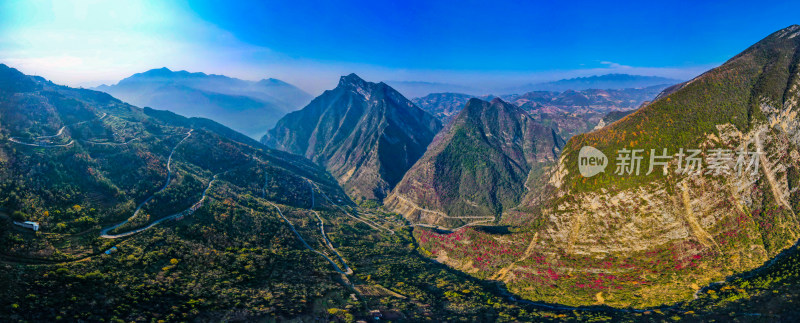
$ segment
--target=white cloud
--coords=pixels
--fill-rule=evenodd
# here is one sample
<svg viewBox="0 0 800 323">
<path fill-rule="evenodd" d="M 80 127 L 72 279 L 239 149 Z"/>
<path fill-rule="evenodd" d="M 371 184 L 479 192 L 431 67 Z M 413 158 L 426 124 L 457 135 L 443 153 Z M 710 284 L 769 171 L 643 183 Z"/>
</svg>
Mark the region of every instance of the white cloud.
<svg viewBox="0 0 800 323">
<path fill-rule="evenodd" d="M 617 69 L 624 68 L 632 68 L 631 66 L 623 65 L 618 63 L 607 61 L 601 61 L 600 63 L 604 65 L 607 65 L 607 68 Z"/>
</svg>

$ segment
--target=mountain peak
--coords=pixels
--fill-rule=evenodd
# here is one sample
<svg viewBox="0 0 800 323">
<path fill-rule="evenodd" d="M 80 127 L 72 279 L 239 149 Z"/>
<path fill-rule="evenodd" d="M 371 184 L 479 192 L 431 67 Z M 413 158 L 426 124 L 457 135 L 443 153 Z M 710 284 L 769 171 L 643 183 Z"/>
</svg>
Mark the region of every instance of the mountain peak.
<svg viewBox="0 0 800 323">
<path fill-rule="evenodd" d="M 141 72 L 120 80 L 117 84 L 95 88 L 135 105 L 167 110 L 186 116 L 211 118 L 247 135 L 255 137 L 262 135 L 273 126 L 282 115 L 305 105 L 310 101 L 311 96 L 292 85 L 276 79 L 264 79 L 258 82 L 240 79 L 222 75 L 182 70 L 172 70 L 166 67 L 162 67 Z"/>
<path fill-rule="evenodd" d="M 363 79 L 354 73 L 351 74 L 341 77 L 337 88 L 346 91 L 350 91 L 362 95 L 367 99 L 371 98 L 371 93 L 378 89 L 385 88 L 391 89 L 391 93 L 395 91 L 389 87 L 384 82 L 376 83 L 370 82 Z"/>
<path fill-rule="evenodd" d="M 456 116 L 456 118 L 462 118 L 467 115 L 471 114 L 474 111 L 481 111 L 488 108 L 490 104 L 486 101 L 482 100 L 478 98 L 470 98 L 464 106 L 464 107 Z"/>
<path fill-rule="evenodd" d="M 800 33 L 800 25 L 795 24 L 785 28 L 777 32 L 778 36 L 778 37 L 782 38 L 791 39 L 797 37 Z"/>
<path fill-rule="evenodd" d="M 305 156 L 326 167 L 353 196 L 381 201 L 420 156 L 442 126 L 440 122 L 384 83 L 367 82 L 355 74 L 340 77 L 339 85 L 335 89 L 326 91 L 301 110 L 286 115 L 261 141 L 269 146 Z"/>
<path fill-rule="evenodd" d="M 289 85 L 289 84 L 281 80 L 273 78 L 266 78 L 268 79 L 263 79 L 258 82 L 258 83 L 266 85 Z"/>
<path fill-rule="evenodd" d="M 478 98 L 470 98 L 466 104 L 465 108 L 471 106 L 483 107 L 488 108 L 494 106 L 504 106 L 510 104 L 498 97 L 495 97 L 488 101 Z"/>
<path fill-rule="evenodd" d="M 519 203 L 526 192 L 526 181 L 531 171 L 543 170 L 545 166 L 555 162 L 563 144 L 563 140 L 553 133 L 551 129 L 534 122 L 521 108 L 495 97 L 489 102 L 473 97 L 458 114 L 437 137 L 420 160 L 406 173 L 384 205 L 389 209 L 401 214 L 411 221 L 456 228 L 466 223 L 465 218 L 482 219 L 488 222 Z M 431 217 L 420 209 L 434 210 L 446 215 Z"/>
<path fill-rule="evenodd" d="M 148 78 L 152 79 L 161 78 L 199 78 L 211 76 L 219 76 L 214 74 L 209 75 L 202 72 L 196 72 L 192 73 L 185 70 L 173 71 L 166 67 L 161 68 L 153 69 L 140 73 L 135 74 L 126 79 L 137 79 Z"/>
<path fill-rule="evenodd" d="M 367 82 L 354 73 L 344 76 L 340 77 L 339 86 L 343 86 L 352 85 L 357 87 L 361 87 L 365 85 Z"/>
<path fill-rule="evenodd" d="M 506 102 L 501 99 L 496 97 L 489 101 L 482 100 L 477 98 L 473 98 L 469 100 L 461 111 L 456 115 L 455 119 L 470 119 L 477 120 L 485 118 L 488 115 L 498 116 L 496 115 L 526 115 L 526 113 L 520 108 L 510 103 Z"/>
<path fill-rule="evenodd" d="M 489 102 L 494 105 L 497 104 L 505 104 L 506 102 L 501 99 L 502 98 L 496 97 Z"/>
<path fill-rule="evenodd" d="M 487 102 L 478 98 L 472 97 L 467 101 L 466 106 L 478 104 L 483 104 L 481 103 Z"/>
<path fill-rule="evenodd" d="M 161 67 L 163 68 L 153 69 L 149 70 L 142 73 L 139 73 L 143 76 L 167 76 L 172 74 L 174 72 L 170 70 L 170 69 L 166 67 Z"/>
</svg>

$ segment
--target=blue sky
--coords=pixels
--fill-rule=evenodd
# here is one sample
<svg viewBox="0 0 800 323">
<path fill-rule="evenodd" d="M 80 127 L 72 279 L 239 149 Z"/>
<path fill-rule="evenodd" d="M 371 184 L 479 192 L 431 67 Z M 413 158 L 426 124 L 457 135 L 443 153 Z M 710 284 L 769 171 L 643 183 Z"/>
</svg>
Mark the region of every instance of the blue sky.
<svg viewBox="0 0 800 323">
<path fill-rule="evenodd" d="M 0 1 L 0 62 L 70 85 L 92 85 L 112 83 L 130 74 L 158 67 L 223 74 L 249 79 L 276 77 L 295 84 L 315 94 L 336 84 L 339 75 L 355 72 L 370 80 L 399 80 L 439 82 L 488 87 L 606 73 L 624 73 L 689 78 L 719 64 L 770 33 L 800 22 L 800 1 L 752 1 L 708 3 L 635 1 L 631 2 L 571 1 L 534 2 L 508 1 L 224 1 Z"/>
</svg>

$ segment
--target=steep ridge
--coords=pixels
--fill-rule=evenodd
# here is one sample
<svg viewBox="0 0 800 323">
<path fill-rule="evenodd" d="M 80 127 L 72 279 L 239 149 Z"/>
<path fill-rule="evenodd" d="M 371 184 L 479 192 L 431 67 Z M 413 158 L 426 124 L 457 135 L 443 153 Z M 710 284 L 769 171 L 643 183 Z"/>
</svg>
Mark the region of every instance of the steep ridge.
<svg viewBox="0 0 800 323">
<path fill-rule="evenodd" d="M 796 167 L 793 150 L 798 144 L 796 112 L 799 54 L 796 33 L 800 27 L 792 26 L 768 37 L 735 57 L 720 67 L 706 73 L 617 123 L 602 130 L 579 136 L 569 142 L 557 172 L 551 182 L 558 189 L 557 196 L 562 197 L 575 194 L 588 194 L 605 190 L 622 191 L 659 182 L 716 186 L 727 183 L 734 184 L 735 199 L 753 211 L 754 199 L 749 192 L 742 192 L 745 187 L 762 182 L 768 186 L 767 202 L 789 209 L 790 205 L 784 200 L 789 196 L 786 169 Z M 762 172 L 752 177 L 730 176 L 711 184 L 714 179 L 710 176 L 695 178 L 669 175 L 665 177 L 658 172 L 649 176 L 625 177 L 615 175 L 611 170 L 586 180 L 577 173 L 577 151 L 584 145 L 592 145 L 611 156 L 625 146 L 646 149 L 666 148 L 677 153 L 678 147 L 711 149 L 720 146 L 736 151 L 741 148 L 751 151 L 765 150 L 759 157 Z M 775 148 L 786 149 L 780 153 Z M 774 178 L 783 181 L 776 184 Z"/>
<path fill-rule="evenodd" d="M 301 110 L 289 114 L 279 121 L 277 125 L 262 138 L 262 142 L 268 146 L 304 156 L 324 166 L 336 177 L 347 193 L 354 197 L 376 200 L 381 200 L 423 153 L 434 136 L 441 127 L 441 123 L 433 117 L 420 109 L 386 84 L 366 82 L 354 74 L 342 77 L 337 87 L 322 94 Z"/>
<path fill-rule="evenodd" d="M 638 299 L 625 298 L 612 302 L 620 305 L 651 305 L 685 299 L 694 291 L 690 286 L 699 286 L 734 273 L 754 268 L 795 243 L 800 236 L 797 214 L 798 210 L 797 169 L 800 165 L 800 123 L 797 118 L 800 87 L 800 26 L 795 25 L 772 34 L 722 65 L 688 82 L 666 90 L 657 100 L 612 125 L 571 139 L 548 183 L 531 192 L 520 209 L 529 212 L 528 219 L 542 219 L 537 248 L 549 261 L 560 263 L 554 274 L 573 277 L 597 272 L 597 268 L 575 260 L 586 258 L 609 263 L 601 272 L 615 276 L 629 282 L 633 276 L 639 283 L 622 287 L 621 294 L 633 293 L 644 296 Z M 520 274 L 509 284 L 521 294 L 552 301 L 562 292 L 576 294 L 575 304 L 589 302 L 590 296 L 569 291 L 575 279 L 561 279 L 554 290 L 526 279 Z M 583 177 L 578 170 L 578 153 L 584 145 L 594 147 L 609 157 L 609 163 L 605 171 L 592 177 Z M 619 173 L 621 149 L 642 149 L 641 173 Z M 688 156 L 677 155 L 681 150 L 700 149 L 701 174 L 677 173 L 678 168 L 687 166 Z M 662 165 L 649 174 L 651 148 L 660 156 L 663 148 L 668 150 L 668 171 L 662 173 Z M 720 160 L 716 148 L 730 155 Z M 542 264 L 528 263 L 531 268 L 542 270 Z M 713 165 L 723 169 L 719 175 Z"/>
<path fill-rule="evenodd" d="M 454 120 L 436 138 L 422 158 L 412 167 L 385 202 L 388 208 L 405 215 L 410 221 L 454 227 L 469 222 L 494 219 L 508 209 L 517 205 L 526 191 L 526 183 L 531 172 L 538 172 L 556 161 L 564 143 L 553 131 L 538 124 L 524 111 L 518 107 L 496 98 L 490 102 L 472 98 Z"/>
</svg>

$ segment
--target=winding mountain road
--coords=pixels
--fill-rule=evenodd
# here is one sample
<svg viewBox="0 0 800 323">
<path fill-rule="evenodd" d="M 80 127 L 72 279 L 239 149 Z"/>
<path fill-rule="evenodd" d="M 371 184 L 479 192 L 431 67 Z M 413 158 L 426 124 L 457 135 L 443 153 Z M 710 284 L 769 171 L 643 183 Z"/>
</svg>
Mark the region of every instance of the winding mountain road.
<svg viewBox="0 0 800 323">
<path fill-rule="evenodd" d="M 164 185 L 138 205 L 131 216 L 123 222 L 101 229 L 100 237 L 108 239 L 113 239 L 125 237 L 147 230 L 160 223 L 165 221 L 179 218 L 194 213 L 198 208 L 202 206 L 213 183 L 217 180 L 217 176 L 223 173 L 215 174 L 209 182 L 202 195 L 199 201 L 194 204 L 189 208 L 181 212 L 167 216 L 152 222 L 144 227 L 118 234 L 109 234 L 109 232 L 118 228 L 128 223 L 138 215 L 143 207 L 155 197 L 155 195 L 165 190 L 169 185 L 172 177 L 171 162 L 177 147 L 192 135 L 194 129 L 190 129 L 186 134 L 186 136 L 177 143 L 170 152 L 167 163 L 167 176 Z M 68 143 L 62 144 L 56 144 L 41 142 L 28 142 L 20 140 L 19 137 L 10 137 L 8 140 L 14 143 L 29 146 L 44 148 L 66 147 L 74 144 L 75 140 L 71 139 Z M 55 134 L 30 138 L 35 141 L 39 141 L 58 137 L 64 134 L 64 130 L 68 128 L 76 125 L 103 119 L 109 115 L 105 113 L 97 118 L 74 123 L 62 126 Z M 126 145 L 130 142 L 141 138 L 134 138 L 123 143 L 96 142 L 86 140 L 87 143 L 103 145 Z"/>
<path fill-rule="evenodd" d="M 348 275 L 354 274 L 352 270 L 347 264 L 332 244 L 327 235 L 325 231 L 323 219 L 319 215 L 317 211 L 311 210 L 317 218 L 319 222 L 319 227 L 322 235 L 327 246 L 337 257 L 341 261 L 344 266 L 345 272 Z"/>
<path fill-rule="evenodd" d="M 310 211 L 315 214 L 319 222 L 319 226 L 321 234 L 327 246 L 338 258 L 344 266 L 344 270 L 347 275 L 351 275 L 353 272 L 333 245 L 326 234 L 324 226 L 324 222 L 317 211 L 313 210 L 315 206 L 315 196 L 313 187 L 308 179 L 306 179 L 310 189 L 312 197 L 312 205 Z"/>
<path fill-rule="evenodd" d="M 44 148 L 49 148 L 66 147 L 70 146 L 74 144 L 74 140 L 70 140 L 68 143 L 64 144 L 57 144 L 35 143 L 31 143 L 19 141 L 19 140 L 13 137 L 12 137 L 8 139 L 10 140 L 8 141 L 18 144 L 29 146 Z"/>
<path fill-rule="evenodd" d="M 373 228 L 380 231 L 385 230 L 395 235 L 395 231 L 391 229 L 385 227 L 370 220 L 355 216 L 346 211 L 346 210 L 337 204 L 332 201 L 327 195 L 308 179 L 304 178 L 309 184 L 314 186 L 327 201 L 334 206 L 339 209 L 348 216 L 354 219 L 364 223 Z M 313 201 L 313 189 L 312 191 L 312 203 Z"/>
<path fill-rule="evenodd" d="M 91 144 L 100 145 L 118 146 L 123 145 L 127 145 L 131 142 L 142 139 L 140 137 L 136 137 L 129 140 L 125 142 L 120 143 L 114 142 L 101 142 L 89 140 L 82 140 L 83 142 Z"/>
<path fill-rule="evenodd" d="M 19 137 L 9 137 L 8 140 L 14 143 L 29 146 L 44 148 L 49 148 L 66 147 L 70 146 L 74 144 L 74 140 L 70 139 L 69 143 L 62 144 L 58 144 L 39 142 L 26 142 L 19 139 Z M 62 126 L 55 135 L 42 136 L 31 138 L 31 140 L 38 141 L 45 139 L 55 138 L 61 136 L 66 128 L 76 125 L 85 123 L 97 120 L 101 120 L 107 116 L 107 113 L 103 113 L 103 115 L 97 118 L 92 119 L 78 122 Z"/>
<path fill-rule="evenodd" d="M 465 227 L 470 226 L 477 224 L 496 221 L 496 216 L 451 216 L 439 211 L 427 209 L 421 207 L 402 196 L 398 194 L 394 194 L 393 196 L 401 200 L 413 208 L 421 212 L 425 212 L 434 214 L 440 218 L 446 218 L 463 220 L 466 219 L 479 219 L 479 220 L 472 222 L 467 223 L 459 227 L 455 228 L 446 228 L 442 226 L 418 223 L 407 225 L 410 227 L 426 227 L 449 230 L 454 231 Z"/>
<path fill-rule="evenodd" d="M 173 147 L 168 158 L 167 167 L 168 171 L 165 184 L 159 189 L 138 205 L 133 214 L 133 215 L 124 221 L 101 230 L 101 237 L 104 238 L 112 239 L 124 237 L 143 231 L 175 215 L 169 216 L 156 221 L 145 227 L 131 231 L 119 234 L 109 234 L 107 233 L 124 225 L 136 217 L 141 210 L 143 206 L 155 197 L 155 195 L 165 190 L 169 185 L 171 178 L 171 161 L 175 151 L 181 143 L 182 143 L 191 136 L 193 129 L 190 129 L 186 136 Z M 216 178 L 216 174 L 213 179 L 209 181 L 209 185 L 204 192 L 202 199 L 197 203 L 201 203 L 205 198 L 206 192 Z"/>
<path fill-rule="evenodd" d="M 176 219 L 192 214 L 202 206 L 212 185 L 217 181 L 217 177 L 225 172 L 215 174 L 209 182 L 200 199 L 189 208 L 181 212 L 167 216 L 152 222 L 144 227 L 117 234 L 108 233 L 128 223 L 138 215 L 142 208 L 158 194 L 163 191 L 169 186 L 171 179 L 171 161 L 177 148 L 192 135 L 193 129 L 189 129 L 184 138 L 177 143 L 170 152 L 167 164 L 168 173 L 164 185 L 137 206 L 132 216 L 124 221 L 101 230 L 100 237 L 108 239 L 115 239 L 130 236 L 147 230 L 165 221 Z M 326 233 L 324 221 L 315 209 L 315 187 L 330 204 L 338 208 L 350 217 L 364 223 L 377 230 L 387 230 L 393 234 L 396 232 L 373 222 L 352 215 L 343 208 L 334 202 L 310 180 L 306 179 L 311 193 L 312 204 L 309 210 L 317 217 L 319 229 L 325 244 L 336 256 L 345 268 L 340 268 L 336 262 L 323 253 L 314 249 L 307 243 L 278 206 L 270 201 L 266 201 L 275 208 L 286 223 L 306 248 L 324 257 L 333 267 L 336 272 L 348 276 L 354 273 L 343 258 L 335 248 Z M 520 299 L 501 287 L 501 294 L 511 301 L 527 304 L 538 307 L 558 310 L 605 311 L 631 312 L 638 313 L 644 312 L 650 309 L 617 309 L 606 307 L 576 307 L 530 301 Z M 31 143 L 22 141 L 15 137 L 10 137 L 9 141 L 18 144 L 46 148 L 65 147 L 74 144 L 74 139 L 64 144 Z M 63 135 L 65 128 L 95 120 L 93 119 L 62 126 L 55 135 L 35 137 L 34 140 L 53 138 Z M 469 223 L 452 230 L 456 230 L 479 223 L 494 221 L 494 216 L 490 219 Z M 410 226 L 441 228 L 440 226 L 421 224 L 411 224 Z M 268 178 L 265 178 L 262 194 L 265 199 L 266 194 Z M 92 255 L 86 257 L 67 262 L 88 261 Z M 770 266 L 780 257 L 776 257 L 764 265 L 765 268 Z M 677 305 L 664 307 L 658 307 L 655 309 L 676 309 Z M 89 142 L 96 144 L 118 144 L 116 143 L 109 143 Z M 99 119 L 104 119 L 108 115 L 104 113 Z M 708 285 L 709 287 L 722 282 L 716 282 Z M 124 143 L 117 143 L 121 145 L 137 139 L 136 138 Z M 695 292 L 694 297 L 699 293 L 702 289 Z M 479 217 L 460 217 L 464 218 L 481 218 Z M 527 250 L 524 257 L 527 257 L 529 252 Z M 460 218 L 447 216 L 449 218 Z"/>
<path fill-rule="evenodd" d="M 335 262 L 326 255 L 310 246 L 297 230 L 288 218 L 284 215 L 279 207 L 272 202 L 267 200 L 267 202 L 275 208 L 283 219 L 289 226 L 289 227 L 306 248 L 322 256 L 333 266 L 334 270 L 341 274 L 348 275 L 352 275 L 353 271 L 347 264 L 338 252 L 333 246 L 327 236 L 324 230 L 324 225 L 321 218 L 317 212 L 313 210 L 314 204 L 314 194 L 312 188 L 312 205 L 310 211 L 315 214 L 320 222 L 319 226 L 323 237 L 327 246 L 338 258 L 342 262 L 344 269 L 340 268 Z M 266 189 L 268 178 L 265 181 L 264 187 L 262 190 L 262 197 L 266 199 Z"/>
<path fill-rule="evenodd" d="M 203 192 L 201 199 L 189 208 L 181 212 L 171 215 L 167 216 L 155 221 L 144 227 L 123 233 L 111 235 L 107 234 L 108 230 L 104 229 L 104 230 L 101 234 L 101 238 L 113 239 L 120 238 L 132 235 L 146 230 L 162 222 L 170 220 L 178 219 L 192 214 L 198 209 L 203 206 L 203 204 L 207 196 L 207 193 L 211 187 L 213 183 L 217 180 L 217 176 L 223 173 L 218 173 L 213 176 L 206 188 Z"/>
<path fill-rule="evenodd" d="M 266 201 L 271 205 L 277 210 L 279 214 L 298 238 L 305 247 L 310 250 L 322 256 L 333 266 L 334 270 L 340 273 L 345 275 L 349 275 L 353 273 L 351 269 L 345 265 L 346 271 L 341 269 L 335 262 L 326 255 L 319 251 L 311 247 L 299 233 L 295 228 L 293 224 L 284 216 L 280 208 L 276 205 L 270 201 Z"/>
</svg>

